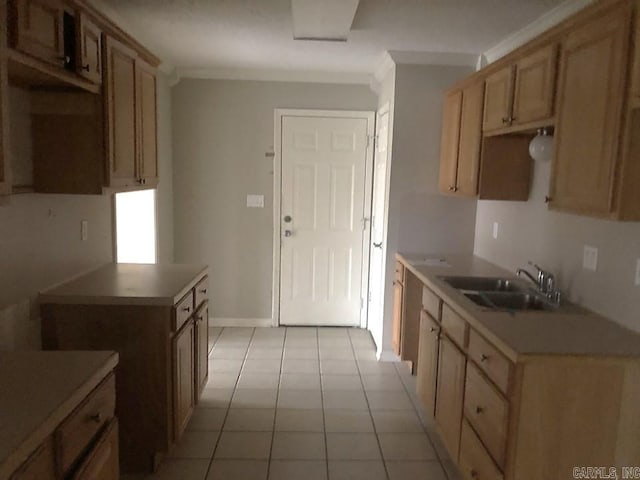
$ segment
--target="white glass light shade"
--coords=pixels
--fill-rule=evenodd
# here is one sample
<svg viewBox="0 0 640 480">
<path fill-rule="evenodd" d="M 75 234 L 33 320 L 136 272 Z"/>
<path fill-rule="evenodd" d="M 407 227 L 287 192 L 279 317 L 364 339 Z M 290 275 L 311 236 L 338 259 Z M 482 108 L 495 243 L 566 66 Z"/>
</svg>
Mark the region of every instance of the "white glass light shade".
<svg viewBox="0 0 640 480">
<path fill-rule="evenodd" d="M 531 141 L 529 145 L 529 154 L 534 160 L 539 161 L 547 162 L 551 160 L 553 152 L 553 136 L 549 134 L 546 129 L 540 129 L 535 137 Z"/>
</svg>

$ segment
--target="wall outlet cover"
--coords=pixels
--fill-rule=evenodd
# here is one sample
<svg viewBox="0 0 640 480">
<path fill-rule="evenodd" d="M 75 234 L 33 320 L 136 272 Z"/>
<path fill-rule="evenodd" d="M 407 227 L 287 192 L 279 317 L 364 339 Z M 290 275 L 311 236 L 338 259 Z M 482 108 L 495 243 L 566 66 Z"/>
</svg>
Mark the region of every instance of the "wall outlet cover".
<svg viewBox="0 0 640 480">
<path fill-rule="evenodd" d="M 598 257 L 598 249 L 595 247 L 586 245 L 584 246 L 583 261 L 583 269 L 591 271 L 597 271 Z"/>
<path fill-rule="evenodd" d="M 82 220 L 81 223 L 81 241 L 87 241 L 88 239 L 88 221 L 86 220 Z"/>
<path fill-rule="evenodd" d="M 635 284 L 636 286 L 640 286 L 640 257 L 637 261 L 636 266 L 635 280 Z"/>
<path fill-rule="evenodd" d="M 492 233 L 494 239 L 497 239 L 499 234 L 499 224 L 498 222 L 494 222 L 493 224 L 493 228 Z"/>
<path fill-rule="evenodd" d="M 264 195 L 251 194 L 247 194 L 246 206 L 250 208 L 264 208 Z"/>
</svg>

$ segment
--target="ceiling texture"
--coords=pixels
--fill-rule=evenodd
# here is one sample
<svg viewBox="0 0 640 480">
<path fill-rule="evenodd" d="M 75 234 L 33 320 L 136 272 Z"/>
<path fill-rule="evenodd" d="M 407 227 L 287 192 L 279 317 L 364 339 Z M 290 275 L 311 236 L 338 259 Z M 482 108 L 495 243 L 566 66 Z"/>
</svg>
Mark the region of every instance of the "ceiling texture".
<svg viewBox="0 0 640 480">
<path fill-rule="evenodd" d="M 563 0 L 360 0 L 346 42 L 324 42 L 293 39 L 292 0 L 100 0 L 132 29 L 146 45 L 166 63 L 178 69 L 254 69 L 292 71 L 315 71 L 366 74 L 373 73 L 385 51 L 466 53 L 479 55 L 512 33 L 524 27 L 560 4 Z"/>
</svg>

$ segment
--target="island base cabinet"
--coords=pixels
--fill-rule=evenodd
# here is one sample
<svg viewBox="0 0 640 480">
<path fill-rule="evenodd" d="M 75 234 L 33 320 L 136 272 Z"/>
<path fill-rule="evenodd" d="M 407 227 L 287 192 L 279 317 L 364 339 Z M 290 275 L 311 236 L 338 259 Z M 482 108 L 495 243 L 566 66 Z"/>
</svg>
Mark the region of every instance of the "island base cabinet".
<svg viewBox="0 0 640 480">
<path fill-rule="evenodd" d="M 196 393 L 195 400 L 197 401 L 208 379 L 208 302 L 205 302 L 196 312 L 194 316 L 195 328 L 195 368 L 195 389 Z"/>
<path fill-rule="evenodd" d="M 460 446 L 459 467 L 464 479 L 469 480 L 503 480 L 504 477 L 485 450 L 480 440 L 469 425 L 465 419 L 462 424 Z"/>
<path fill-rule="evenodd" d="M 120 480 L 118 445 L 118 426 L 117 419 L 114 418 L 104 432 L 94 448 L 75 474 L 71 478 L 74 480 Z"/>
<path fill-rule="evenodd" d="M 194 324 L 191 320 L 183 326 L 181 330 L 173 339 L 173 349 L 174 399 L 174 440 L 178 441 L 185 429 L 193 411 L 194 401 Z"/>
<path fill-rule="evenodd" d="M 426 411 L 430 417 L 434 417 L 435 411 L 437 368 L 439 346 L 440 326 L 424 311 L 422 311 L 420 321 L 419 347 L 416 386 L 418 395 Z"/>
<path fill-rule="evenodd" d="M 51 435 L 40 447 L 18 471 L 11 475 L 10 480 L 57 480 L 53 439 Z"/>
</svg>

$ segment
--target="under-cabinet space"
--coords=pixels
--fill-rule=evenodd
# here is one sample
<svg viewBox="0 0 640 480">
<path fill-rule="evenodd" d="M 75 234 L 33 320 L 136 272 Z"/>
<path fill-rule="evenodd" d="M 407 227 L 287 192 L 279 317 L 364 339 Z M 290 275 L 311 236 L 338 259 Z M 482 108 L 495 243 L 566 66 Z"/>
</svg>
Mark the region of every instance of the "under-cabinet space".
<svg viewBox="0 0 640 480">
<path fill-rule="evenodd" d="M 483 141 L 478 198 L 482 200 L 509 200 L 524 201 L 528 200 L 531 183 L 533 164 L 528 150 L 532 135 L 500 135 L 502 136 L 484 137 Z"/>
</svg>

